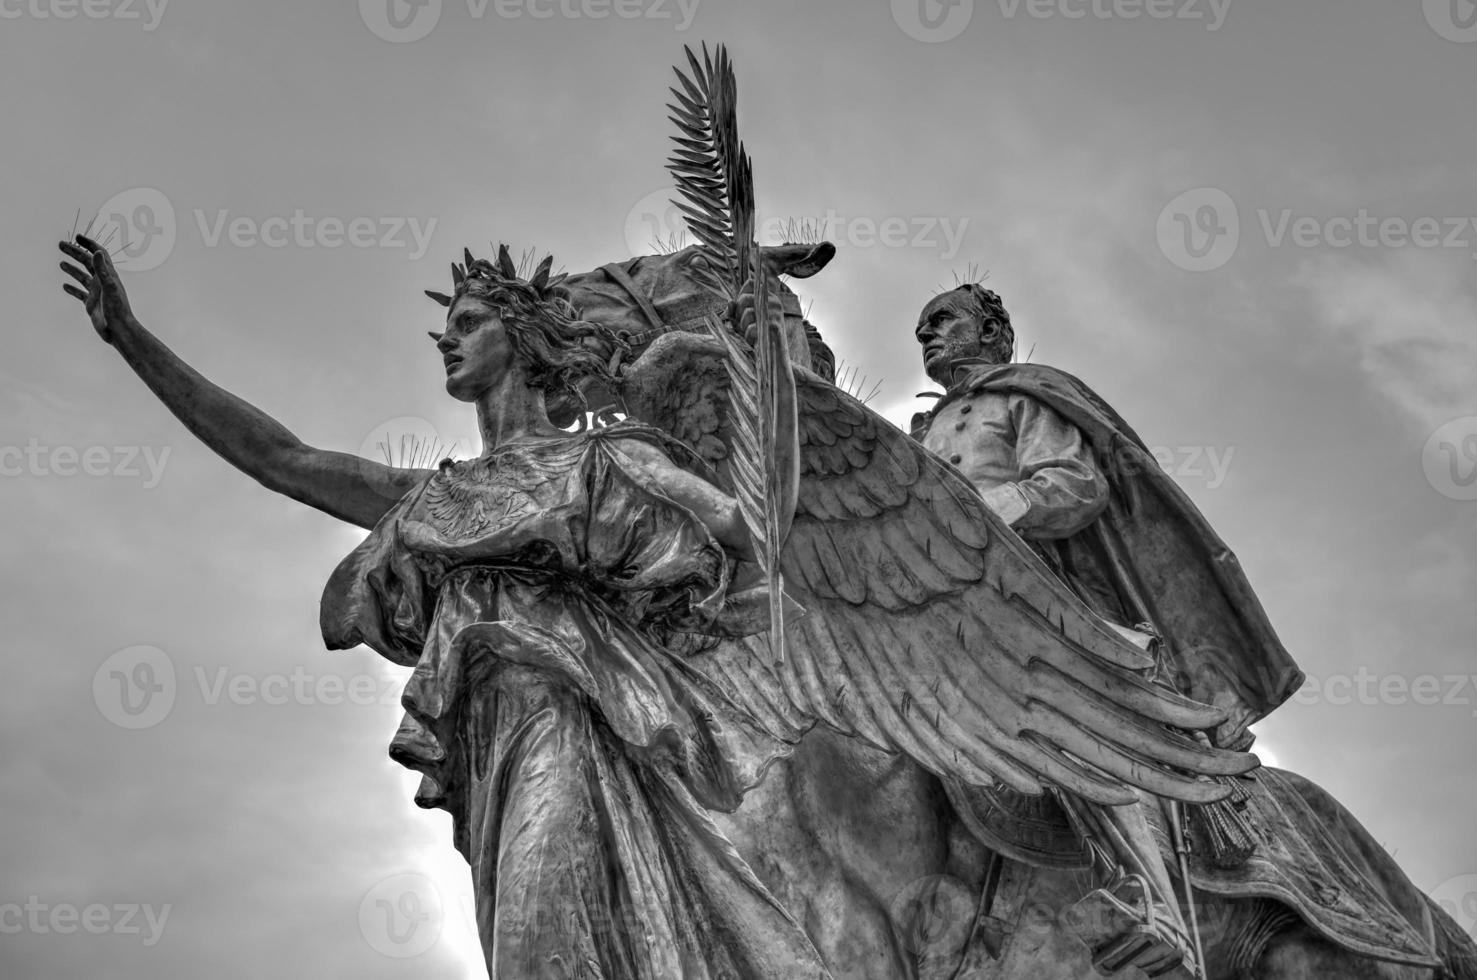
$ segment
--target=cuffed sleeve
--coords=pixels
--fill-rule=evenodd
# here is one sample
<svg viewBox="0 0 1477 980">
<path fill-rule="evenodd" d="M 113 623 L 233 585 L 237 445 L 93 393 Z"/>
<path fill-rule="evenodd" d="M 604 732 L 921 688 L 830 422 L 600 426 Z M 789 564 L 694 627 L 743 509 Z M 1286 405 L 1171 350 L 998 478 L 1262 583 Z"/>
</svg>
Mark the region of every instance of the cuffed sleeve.
<svg viewBox="0 0 1477 980">
<path fill-rule="evenodd" d="M 1048 406 L 1030 396 L 1014 395 L 1009 402 L 1017 437 L 1016 446 L 1018 477 L 1012 485 L 1026 502 L 1026 510 L 1012 525 L 1026 536 L 1045 539 L 1065 538 L 1078 533 L 1099 516 L 1109 503 L 1110 488 L 1081 431 Z"/>
</svg>

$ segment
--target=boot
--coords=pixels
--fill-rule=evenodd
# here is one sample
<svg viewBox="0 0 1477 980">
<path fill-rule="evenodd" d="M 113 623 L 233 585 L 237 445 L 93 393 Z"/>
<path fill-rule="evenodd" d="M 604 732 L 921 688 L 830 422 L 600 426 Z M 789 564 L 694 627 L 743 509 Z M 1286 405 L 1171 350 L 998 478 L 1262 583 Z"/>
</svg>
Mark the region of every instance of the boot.
<svg viewBox="0 0 1477 980">
<path fill-rule="evenodd" d="M 1150 977 L 1161 977 L 1180 969 L 1189 977 L 1199 977 L 1191 941 L 1178 912 L 1152 900 L 1143 879 L 1137 875 L 1128 875 L 1112 886 L 1095 890 L 1066 911 L 1066 921 L 1091 951 L 1094 969 L 1109 977 L 1132 965 Z"/>
</svg>

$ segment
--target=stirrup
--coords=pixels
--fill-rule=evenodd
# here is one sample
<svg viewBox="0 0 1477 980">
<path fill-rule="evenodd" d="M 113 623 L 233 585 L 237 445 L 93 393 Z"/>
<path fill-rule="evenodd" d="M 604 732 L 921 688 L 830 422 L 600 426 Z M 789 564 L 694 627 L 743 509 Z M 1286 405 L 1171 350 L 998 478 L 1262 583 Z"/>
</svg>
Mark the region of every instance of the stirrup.
<svg viewBox="0 0 1477 980">
<path fill-rule="evenodd" d="M 1067 923 L 1091 951 L 1093 967 L 1109 977 L 1130 966 L 1136 967 L 1150 977 L 1160 977 L 1182 968 L 1191 978 L 1199 975 L 1189 938 L 1166 915 L 1157 914 L 1146 883 L 1139 875 L 1129 875 L 1112 888 L 1098 888 L 1069 908 L 1064 915 Z M 1129 884 L 1136 884 L 1142 897 L 1142 906 L 1131 905 L 1113 892 Z"/>
</svg>

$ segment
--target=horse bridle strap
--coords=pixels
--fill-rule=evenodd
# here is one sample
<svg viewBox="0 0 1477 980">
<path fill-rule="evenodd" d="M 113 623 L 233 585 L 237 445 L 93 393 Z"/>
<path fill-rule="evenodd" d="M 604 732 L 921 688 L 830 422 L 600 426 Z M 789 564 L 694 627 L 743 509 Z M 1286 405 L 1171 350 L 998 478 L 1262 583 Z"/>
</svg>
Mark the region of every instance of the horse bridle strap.
<svg viewBox="0 0 1477 980">
<path fill-rule="evenodd" d="M 637 305 L 646 320 L 653 329 L 628 337 L 627 341 L 633 345 L 643 345 L 673 329 L 664 323 L 650 300 L 637 286 L 633 279 L 617 264 L 612 263 L 602 267 L 602 271 L 613 281 L 624 289 Z"/>
</svg>

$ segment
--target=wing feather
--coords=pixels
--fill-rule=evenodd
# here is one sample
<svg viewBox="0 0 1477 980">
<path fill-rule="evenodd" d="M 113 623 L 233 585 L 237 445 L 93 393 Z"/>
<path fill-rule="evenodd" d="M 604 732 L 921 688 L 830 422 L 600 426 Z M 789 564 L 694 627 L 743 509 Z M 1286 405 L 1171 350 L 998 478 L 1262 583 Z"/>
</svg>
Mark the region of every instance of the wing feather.
<svg viewBox="0 0 1477 980">
<path fill-rule="evenodd" d="M 797 512 L 780 560 L 787 588 L 808 614 L 788 623 L 786 660 L 772 664 L 763 640 L 728 643 L 696 662 L 781 737 L 796 737 L 816 722 L 908 756 L 930 771 L 976 786 L 1000 782 L 1030 794 L 1052 785 L 1095 802 L 1120 806 L 1137 799 L 1135 788 L 1199 804 L 1225 797 L 1228 787 L 1208 777 L 1243 773 L 1258 764 L 1254 756 L 1207 747 L 1185 733 L 1219 725 L 1224 713 L 1150 682 L 1142 674 L 1152 661 L 1087 608 L 1024 542 L 998 520 L 964 477 L 847 394 L 809 373 L 797 370 L 802 475 Z M 683 416 L 718 420 L 708 450 L 721 479 L 753 479 L 755 450 L 728 414 L 744 410 L 707 364 L 723 362 L 725 347 L 715 339 L 672 333 L 657 340 L 627 374 L 627 407 L 634 417 L 677 433 L 694 427 Z"/>
</svg>

